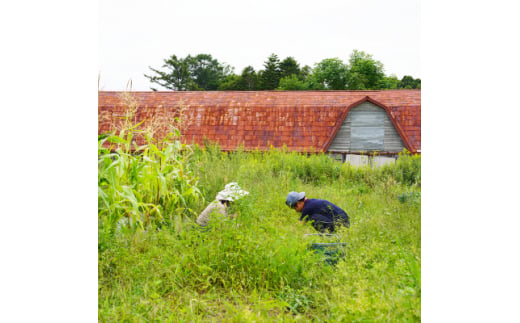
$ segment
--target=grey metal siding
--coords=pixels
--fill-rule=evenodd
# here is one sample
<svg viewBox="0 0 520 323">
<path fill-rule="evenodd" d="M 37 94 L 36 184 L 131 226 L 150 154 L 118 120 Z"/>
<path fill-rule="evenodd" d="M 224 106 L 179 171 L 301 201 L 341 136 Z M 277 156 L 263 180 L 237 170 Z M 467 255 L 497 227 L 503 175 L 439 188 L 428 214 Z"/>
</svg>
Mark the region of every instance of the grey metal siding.
<svg viewBox="0 0 520 323">
<path fill-rule="evenodd" d="M 330 151 L 352 152 L 369 151 L 397 152 L 401 151 L 404 147 L 402 140 L 387 114 L 385 110 L 369 102 L 365 102 L 350 110 L 341 127 L 329 147 Z"/>
<path fill-rule="evenodd" d="M 402 151 L 405 147 L 403 142 L 395 127 L 393 125 L 389 117 L 387 116 L 385 123 L 385 139 L 384 150 L 387 151 L 394 152 L 398 152 Z"/>
<path fill-rule="evenodd" d="M 349 151 L 350 149 L 350 131 L 351 133 L 350 127 L 351 121 L 349 117 L 350 116 L 347 116 L 344 121 L 341 127 L 338 131 L 333 141 L 329 147 L 329 150 L 334 151 Z"/>
<path fill-rule="evenodd" d="M 384 148 L 384 134 L 385 136 L 384 128 L 386 115 L 385 111 L 375 106 L 363 106 L 363 104 L 355 108 L 349 113 L 351 118 L 350 149 L 354 151 L 382 151 Z"/>
</svg>

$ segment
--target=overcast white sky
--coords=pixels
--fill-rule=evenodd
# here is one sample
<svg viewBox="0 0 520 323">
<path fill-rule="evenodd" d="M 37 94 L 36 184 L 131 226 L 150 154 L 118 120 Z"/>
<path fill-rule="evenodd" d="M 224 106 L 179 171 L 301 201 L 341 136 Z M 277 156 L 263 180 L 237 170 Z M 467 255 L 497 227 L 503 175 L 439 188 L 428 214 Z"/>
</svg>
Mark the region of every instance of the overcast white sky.
<svg viewBox="0 0 520 323">
<path fill-rule="evenodd" d="M 406 74 L 420 79 L 420 0 L 325 0 L 319 1 L 297 0 L 265 0 L 261 1 L 243 0 L 149 0 L 145 1 L 127 0 L 99 1 L 99 90 L 124 90 L 131 78 L 133 90 L 150 90 L 151 83 L 142 74 L 153 74 L 148 67 L 161 68 L 164 59 L 174 54 L 178 57 L 203 53 L 210 54 L 220 62 L 228 64 L 235 68 L 235 73 L 239 74 L 245 66 L 251 65 L 258 71 L 271 53 L 277 54 L 280 59 L 290 56 L 294 57 L 301 66 L 308 65 L 312 67 L 323 59 L 337 57 L 346 63 L 354 49 L 365 51 L 384 64 L 386 75 L 394 74 L 400 78 Z"/>
</svg>

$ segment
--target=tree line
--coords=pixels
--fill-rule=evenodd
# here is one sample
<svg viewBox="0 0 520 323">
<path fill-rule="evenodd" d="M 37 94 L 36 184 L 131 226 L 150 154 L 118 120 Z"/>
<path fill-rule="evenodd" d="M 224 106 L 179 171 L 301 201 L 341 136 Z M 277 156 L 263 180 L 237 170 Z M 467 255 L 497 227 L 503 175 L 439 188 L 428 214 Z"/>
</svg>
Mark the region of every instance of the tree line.
<svg viewBox="0 0 520 323">
<path fill-rule="evenodd" d="M 182 59 L 174 55 L 164 60 L 161 70 L 149 67 L 155 75 L 144 75 L 150 82 L 171 90 L 182 91 L 195 91 L 200 90 L 213 91 L 236 90 L 246 91 L 261 90 L 368 90 L 391 89 L 421 89 L 421 79 L 406 75 L 400 80 L 394 75 L 387 76 L 384 72 L 384 67 L 382 63 L 363 51 L 354 50 L 351 54 L 347 64 L 338 58 L 328 58 L 316 63 L 313 68 L 307 65 L 301 67 L 294 57 L 287 57 L 281 61 L 275 53 L 271 54 L 263 64 L 263 68 L 257 71 L 251 66 L 245 67 L 240 74 L 235 74 L 233 66 L 220 62 L 209 54 L 188 55 Z M 153 92 L 158 90 L 152 87 Z"/>
</svg>

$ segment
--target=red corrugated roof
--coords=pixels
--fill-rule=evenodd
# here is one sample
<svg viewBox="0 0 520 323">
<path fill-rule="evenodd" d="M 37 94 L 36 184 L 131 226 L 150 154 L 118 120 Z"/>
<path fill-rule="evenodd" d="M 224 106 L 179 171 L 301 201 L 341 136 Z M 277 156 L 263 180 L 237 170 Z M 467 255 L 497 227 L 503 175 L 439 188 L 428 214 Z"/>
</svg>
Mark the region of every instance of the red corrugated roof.
<svg viewBox="0 0 520 323">
<path fill-rule="evenodd" d="M 263 149 L 286 146 L 290 151 L 326 151 L 350 109 L 367 100 L 385 109 L 402 138 L 405 145 L 412 153 L 421 149 L 421 90 L 382 90 L 380 91 L 210 91 L 130 92 L 137 103 L 136 120 L 148 122 L 153 117 L 166 117 L 175 115 L 181 105 L 186 108 L 184 112 L 183 142 L 203 144 L 204 137 L 219 144 L 223 150 L 232 150 L 242 146 L 246 150 Z M 103 92 L 98 95 L 99 133 L 108 132 L 118 117 L 123 115 L 128 106 L 122 98 L 123 92 Z M 163 137 L 165 130 L 157 130 L 156 137 Z M 156 129 L 167 129 L 165 125 Z"/>
</svg>

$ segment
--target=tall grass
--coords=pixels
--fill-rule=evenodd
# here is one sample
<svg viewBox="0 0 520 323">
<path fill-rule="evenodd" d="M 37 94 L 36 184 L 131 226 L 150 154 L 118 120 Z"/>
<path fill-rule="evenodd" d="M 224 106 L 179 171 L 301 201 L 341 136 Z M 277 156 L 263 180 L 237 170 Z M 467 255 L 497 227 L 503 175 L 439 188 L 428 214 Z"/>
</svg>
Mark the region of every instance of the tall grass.
<svg viewBox="0 0 520 323">
<path fill-rule="evenodd" d="M 222 153 L 216 145 L 191 148 L 180 144 L 175 135 L 161 145 L 148 143 L 136 152 L 123 149 L 131 144 L 127 132 L 100 138 L 99 205 L 100 240 L 99 259 L 99 321 L 242 322 L 289 322 L 302 321 L 387 322 L 420 321 L 421 282 L 420 274 L 420 157 L 403 154 L 396 164 L 377 168 L 357 167 L 339 163 L 322 154 L 306 156 L 282 150 Z M 335 265 L 326 265 L 319 254 L 308 250 L 309 243 L 323 238 L 304 236 L 315 231 L 311 226 L 298 224 L 298 214 L 284 205 L 286 194 L 292 190 L 305 191 L 308 197 L 327 199 L 346 210 L 351 220 L 351 227 L 338 232 L 338 240 L 347 242 L 346 255 Z M 194 223 L 197 216 L 224 186 L 233 180 L 251 193 L 231 206 L 231 212 L 240 214 L 237 218 L 213 217 L 205 230 Z M 124 218 L 135 219 L 133 226 L 117 231 L 117 222 Z M 106 141 L 120 147 L 106 150 Z"/>
</svg>

